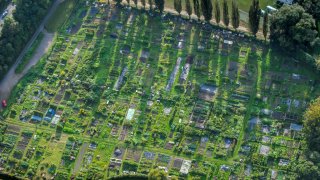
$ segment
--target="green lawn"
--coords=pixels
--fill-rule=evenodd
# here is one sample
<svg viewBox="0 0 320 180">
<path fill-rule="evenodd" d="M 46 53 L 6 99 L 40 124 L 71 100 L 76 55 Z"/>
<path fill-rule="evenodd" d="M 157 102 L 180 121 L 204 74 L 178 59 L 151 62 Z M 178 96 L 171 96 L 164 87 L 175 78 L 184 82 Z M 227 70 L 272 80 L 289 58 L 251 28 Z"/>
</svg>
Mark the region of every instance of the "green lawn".
<svg viewBox="0 0 320 180">
<path fill-rule="evenodd" d="M 66 0 L 60 4 L 45 26 L 48 31 L 50 32 L 54 32 L 58 30 L 63 24 L 70 15 L 72 12 L 72 11 L 76 4 L 77 0 Z"/>
</svg>

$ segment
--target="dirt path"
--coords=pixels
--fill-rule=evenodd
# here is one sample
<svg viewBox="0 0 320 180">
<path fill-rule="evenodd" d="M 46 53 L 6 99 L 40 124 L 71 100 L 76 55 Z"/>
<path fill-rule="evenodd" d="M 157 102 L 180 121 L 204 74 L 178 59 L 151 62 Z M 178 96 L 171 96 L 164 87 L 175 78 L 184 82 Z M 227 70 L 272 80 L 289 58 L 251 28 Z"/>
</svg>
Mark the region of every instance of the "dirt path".
<svg viewBox="0 0 320 180">
<path fill-rule="evenodd" d="M 80 167 L 81 169 L 82 160 L 84 156 L 87 149 L 88 149 L 89 145 L 88 143 L 85 143 L 82 145 L 76 160 L 75 162 L 75 166 L 73 172 L 75 175 L 78 171 L 79 173 Z"/>
<path fill-rule="evenodd" d="M 54 39 L 54 34 L 44 32 L 44 37 L 41 42 L 39 46 L 32 57 L 29 62 L 26 66 L 22 73 L 18 74 L 15 73 L 15 70 L 18 65 L 18 63 L 17 63 L 13 66 L 12 66 L 10 70 L 0 84 L 0 98 L 1 100 L 6 99 L 10 96 L 11 91 L 14 87 L 24 75 L 28 72 L 30 68 L 36 64 L 40 59 L 48 50 L 52 43 L 53 37 Z"/>
</svg>

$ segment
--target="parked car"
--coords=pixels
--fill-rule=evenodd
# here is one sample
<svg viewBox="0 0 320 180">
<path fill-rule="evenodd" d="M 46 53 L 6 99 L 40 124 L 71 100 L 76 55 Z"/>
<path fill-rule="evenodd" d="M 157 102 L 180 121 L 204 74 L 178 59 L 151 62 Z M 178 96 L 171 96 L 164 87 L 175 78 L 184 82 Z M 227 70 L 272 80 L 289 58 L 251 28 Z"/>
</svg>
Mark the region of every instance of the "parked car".
<svg viewBox="0 0 320 180">
<path fill-rule="evenodd" d="M 1 17 L 2 19 L 6 17 L 8 13 L 8 10 L 5 10 L 2 15 Z"/>
<path fill-rule="evenodd" d="M 5 107 L 3 108 L 7 107 L 7 104 L 6 100 L 2 100 L 2 107 Z"/>
</svg>

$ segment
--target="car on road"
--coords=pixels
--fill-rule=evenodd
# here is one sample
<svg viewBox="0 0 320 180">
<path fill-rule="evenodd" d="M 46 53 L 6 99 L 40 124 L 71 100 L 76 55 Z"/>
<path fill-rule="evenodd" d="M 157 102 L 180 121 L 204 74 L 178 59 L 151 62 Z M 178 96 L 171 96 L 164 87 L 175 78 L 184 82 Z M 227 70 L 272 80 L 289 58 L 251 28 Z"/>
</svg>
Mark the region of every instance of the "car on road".
<svg viewBox="0 0 320 180">
<path fill-rule="evenodd" d="M 7 107 L 7 103 L 6 100 L 2 100 L 2 106 L 3 108 Z"/>
<path fill-rule="evenodd" d="M 8 12 L 8 10 L 5 10 L 1 16 L 1 19 L 5 18 L 7 16 Z"/>
</svg>

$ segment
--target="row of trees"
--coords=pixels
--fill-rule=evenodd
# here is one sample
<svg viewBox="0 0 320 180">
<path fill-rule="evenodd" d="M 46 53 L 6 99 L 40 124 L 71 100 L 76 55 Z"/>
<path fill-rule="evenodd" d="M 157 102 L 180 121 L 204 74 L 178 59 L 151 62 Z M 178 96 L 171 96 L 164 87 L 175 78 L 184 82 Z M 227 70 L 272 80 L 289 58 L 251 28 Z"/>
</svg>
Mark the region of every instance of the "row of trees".
<svg viewBox="0 0 320 180">
<path fill-rule="evenodd" d="M 52 3 L 53 0 L 16 0 L 16 9 L 13 15 L 13 18 L 7 18 L 5 19 L 0 38 L 0 55 L 0 80 L 4 76 L 10 67 L 15 61 L 17 57 L 33 34 Z"/>
</svg>

